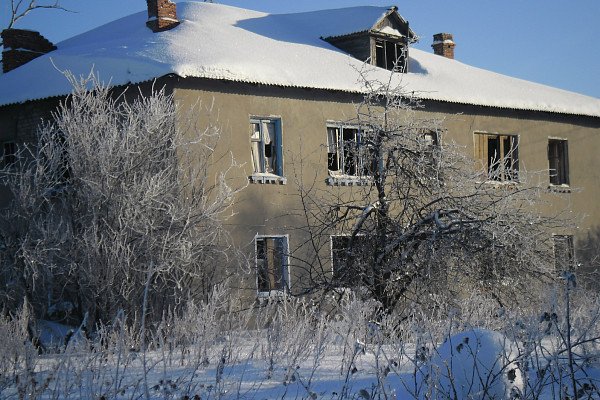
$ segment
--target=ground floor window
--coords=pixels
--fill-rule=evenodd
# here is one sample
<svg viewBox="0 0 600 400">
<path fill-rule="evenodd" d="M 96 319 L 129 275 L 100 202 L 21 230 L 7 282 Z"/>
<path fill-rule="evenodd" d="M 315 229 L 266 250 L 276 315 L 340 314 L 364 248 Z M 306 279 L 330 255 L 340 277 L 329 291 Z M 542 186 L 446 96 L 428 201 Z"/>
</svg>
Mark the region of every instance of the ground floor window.
<svg viewBox="0 0 600 400">
<path fill-rule="evenodd" d="M 572 235 L 553 235 L 554 243 L 554 250 L 555 266 L 555 270 L 559 273 L 563 271 L 572 271 L 575 265 L 574 242 Z"/>
<path fill-rule="evenodd" d="M 353 238 L 349 235 L 331 235 L 331 242 L 332 279 L 337 286 L 343 286 L 350 283 L 354 283 L 357 279 L 356 272 L 360 270 L 360 265 L 368 260 L 369 250 L 368 252 L 369 244 L 365 235 L 358 235 Z M 352 263 L 353 267 L 350 267 L 350 262 Z"/>
<path fill-rule="evenodd" d="M 4 167 L 9 168 L 15 165 L 17 160 L 17 147 L 15 142 L 11 141 L 7 141 L 2 143 L 2 147 L 0 150 L 3 152 L 0 154 L 1 158 L 0 157 L 1 166 Z"/>
<path fill-rule="evenodd" d="M 288 239 L 287 235 L 282 235 L 278 236 L 257 236 L 255 240 L 256 267 L 257 273 L 257 286 L 259 294 L 286 293 L 289 288 L 289 262 Z"/>
</svg>

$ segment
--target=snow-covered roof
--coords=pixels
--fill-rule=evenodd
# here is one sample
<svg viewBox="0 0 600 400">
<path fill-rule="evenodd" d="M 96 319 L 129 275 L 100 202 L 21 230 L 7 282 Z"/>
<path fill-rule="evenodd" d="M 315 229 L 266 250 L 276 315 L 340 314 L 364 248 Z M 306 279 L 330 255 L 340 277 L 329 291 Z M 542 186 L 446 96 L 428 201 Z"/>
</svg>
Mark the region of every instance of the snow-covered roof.
<svg viewBox="0 0 600 400">
<path fill-rule="evenodd" d="M 389 11 L 388 7 L 359 7 L 292 14 L 269 14 L 212 3 L 198 2 L 178 3 L 178 16 L 182 23 L 170 31 L 154 33 L 145 26 L 147 15 L 145 11 L 128 16 L 59 43 L 58 49 L 0 76 L 0 106 L 71 93 L 70 83 L 58 70 L 69 70 L 76 75 L 88 75 L 92 68 L 113 85 L 142 82 L 170 74 L 186 77 L 195 77 L 284 86 L 360 92 L 361 88 L 357 71 L 364 67 L 363 63 L 343 53 L 320 38 L 362 31 L 370 28 Z M 397 75 L 406 91 L 413 92 L 425 99 L 497 107 L 594 116 L 600 118 L 600 100 L 590 97 L 498 74 L 416 49 L 410 48 L 410 73 Z M 370 77 L 385 80 L 391 72 L 372 67 Z"/>
</svg>

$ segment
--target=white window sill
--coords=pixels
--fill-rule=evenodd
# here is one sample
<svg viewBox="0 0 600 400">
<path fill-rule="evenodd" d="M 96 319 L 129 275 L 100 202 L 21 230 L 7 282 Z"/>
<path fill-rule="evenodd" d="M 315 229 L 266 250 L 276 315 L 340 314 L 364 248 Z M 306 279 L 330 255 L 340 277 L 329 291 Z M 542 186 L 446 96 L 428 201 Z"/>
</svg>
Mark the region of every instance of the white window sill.
<svg viewBox="0 0 600 400">
<path fill-rule="evenodd" d="M 566 184 L 554 185 L 556 184 L 549 184 L 548 189 L 549 190 L 554 192 L 565 193 L 571 193 L 571 189 L 570 185 Z"/>
<path fill-rule="evenodd" d="M 364 176 L 342 175 L 335 175 L 330 173 L 330 174 L 326 181 L 328 185 L 335 186 L 361 186 L 368 185 L 372 184 L 372 178 L 369 176 Z"/>
<path fill-rule="evenodd" d="M 516 186 L 520 184 L 520 181 L 516 180 L 509 180 L 501 181 L 491 180 L 487 180 L 483 182 L 489 185 L 493 185 L 497 187 L 506 186 Z"/>
<path fill-rule="evenodd" d="M 287 182 L 287 178 L 277 175 L 269 173 L 253 173 L 249 178 L 250 183 L 267 184 L 278 184 L 285 185 Z"/>
<path fill-rule="evenodd" d="M 281 297 L 285 297 L 287 296 L 286 291 L 282 290 L 273 290 L 269 291 L 259 291 L 258 293 L 258 297 L 261 298 Z"/>
</svg>

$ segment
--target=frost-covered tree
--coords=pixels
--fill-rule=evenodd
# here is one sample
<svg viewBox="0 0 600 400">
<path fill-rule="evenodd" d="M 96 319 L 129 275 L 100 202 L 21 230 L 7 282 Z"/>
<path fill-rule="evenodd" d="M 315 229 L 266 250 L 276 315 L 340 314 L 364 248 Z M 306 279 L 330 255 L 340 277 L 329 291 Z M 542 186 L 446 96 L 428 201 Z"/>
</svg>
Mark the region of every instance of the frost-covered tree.
<svg viewBox="0 0 600 400">
<path fill-rule="evenodd" d="M 28 14 L 33 11 L 43 9 L 56 9 L 60 10 L 67 11 L 62 5 L 61 7 L 60 0 L 50 1 L 26 0 L 28 1 L 20 0 L 10 0 L 10 8 L 8 26 L 7 24 L 6 29 L 12 29 L 15 23 L 23 18 Z M 5 3 L 9 3 L 6 0 Z"/>
<path fill-rule="evenodd" d="M 551 232 L 567 223 L 555 215 L 545 216 L 536 211 L 543 199 L 540 175 L 519 171 L 515 161 L 517 148 L 509 145 L 504 158 L 490 160 L 489 166 L 478 167 L 465 151 L 446 136 L 442 122 L 419 110 L 422 106 L 412 93 L 406 93 L 395 83 L 398 75 L 393 73 L 389 81 L 382 82 L 371 78 L 368 65 L 361 72 L 365 88 L 364 100 L 356 106 L 356 116 L 347 122 L 354 129 L 332 128 L 328 131 L 329 179 L 335 184 L 319 191 L 317 185 L 299 184 L 310 239 L 307 243 L 315 257 L 305 263 L 311 283 L 307 290 L 343 293 L 349 288 L 366 297 L 376 299 L 386 311 L 401 309 L 412 302 L 439 305 L 457 298 L 462 291 L 481 290 L 497 300 L 500 305 L 535 297 L 537 288 L 555 277 Z"/>
<path fill-rule="evenodd" d="M 209 292 L 216 281 L 223 278 L 223 264 L 230 240 L 223 226 L 237 190 L 230 186 L 228 172 L 236 166 L 232 159 L 228 169 L 211 173 L 213 150 L 221 133 L 217 126 L 195 127 L 186 110 L 178 110 L 173 97 L 164 91 L 151 89 L 149 94 L 133 88 L 121 93 L 101 83 L 95 75 L 86 79 L 71 79 L 75 89 L 53 115 L 38 131 L 38 142 L 20 149 L 18 160 L 0 171 L 2 182 L 12 194 L 11 205 L 0 213 L 0 238 L 3 245 L 0 275 L 0 301 L 5 309 L 15 309 L 25 296 L 39 317 L 58 312 L 67 313 L 81 320 L 87 315 L 88 321 L 111 320 L 121 308 L 129 318 L 140 320 L 142 313 L 142 301 L 146 301 L 148 313 L 160 317 L 162 312 L 177 305 L 178 301 Z M 198 105 L 193 112 L 211 112 Z"/>
</svg>

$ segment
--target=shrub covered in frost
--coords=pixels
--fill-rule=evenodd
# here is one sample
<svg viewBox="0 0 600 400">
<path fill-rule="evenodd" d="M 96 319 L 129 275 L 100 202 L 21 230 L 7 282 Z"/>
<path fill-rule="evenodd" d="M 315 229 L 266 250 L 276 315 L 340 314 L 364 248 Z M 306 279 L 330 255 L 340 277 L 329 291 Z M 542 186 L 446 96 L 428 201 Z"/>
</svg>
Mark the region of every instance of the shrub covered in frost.
<svg viewBox="0 0 600 400">
<path fill-rule="evenodd" d="M 419 368 L 417 372 L 417 390 L 421 398 L 436 399 L 508 399 L 517 397 L 522 389 L 523 381 L 522 376 L 515 361 L 518 355 L 517 348 L 515 344 L 500 333 L 488 330 L 470 330 L 451 336 L 441 345 L 431 355 Z"/>
</svg>

